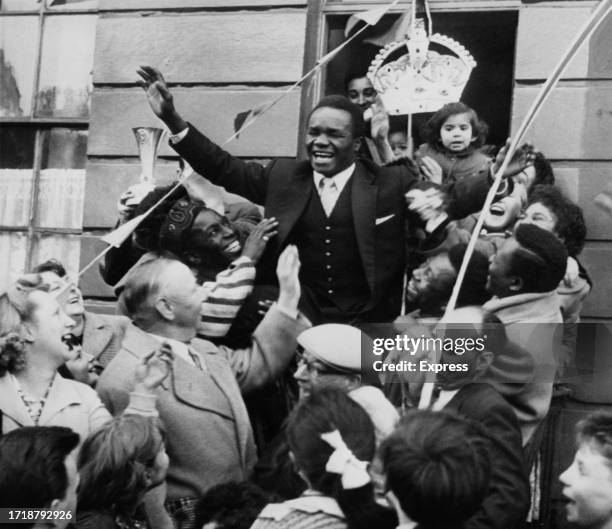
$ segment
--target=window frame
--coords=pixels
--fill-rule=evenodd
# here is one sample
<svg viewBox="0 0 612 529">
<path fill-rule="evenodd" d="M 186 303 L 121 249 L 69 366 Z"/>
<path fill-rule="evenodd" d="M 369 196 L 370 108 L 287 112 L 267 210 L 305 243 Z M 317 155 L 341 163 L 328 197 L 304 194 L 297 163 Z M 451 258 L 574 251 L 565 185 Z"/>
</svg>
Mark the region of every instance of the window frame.
<svg viewBox="0 0 612 529">
<path fill-rule="evenodd" d="M 318 58 L 323 56 L 328 52 L 329 16 L 351 15 L 388 4 L 391 0 L 308 0 L 304 68 L 304 74 L 314 67 Z M 523 0 L 429 0 L 429 7 L 432 12 L 509 11 L 519 11 L 523 4 Z M 315 103 L 324 95 L 324 88 L 326 84 L 326 68 L 321 68 L 303 84 L 302 89 L 298 139 L 298 146 L 299 156 L 305 157 L 306 153 L 304 145 L 305 132 L 308 116 Z M 388 14 L 402 14 L 412 5 L 412 0 L 400 0 L 400 2 L 388 11 Z"/>
<path fill-rule="evenodd" d="M 8 116 L 0 116 L 0 129 L 14 125 L 26 126 L 35 131 L 34 138 L 32 176 L 32 185 L 28 207 L 28 225 L 0 225 L 0 234 L 13 233 L 23 233 L 26 238 L 26 259 L 24 265 L 24 270 L 30 270 L 36 263 L 32 263 L 35 252 L 35 246 L 40 237 L 52 235 L 70 235 L 81 236 L 83 232 L 82 219 L 80 228 L 67 228 L 38 226 L 40 210 L 40 198 L 42 155 L 45 141 L 53 128 L 66 128 L 77 131 L 87 131 L 89 127 L 90 117 L 37 117 L 37 100 L 42 64 L 45 21 L 49 18 L 57 16 L 99 15 L 99 8 L 81 8 L 75 7 L 55 9 L 48 5 L 48 0 L 41 0 L 38 10 L 22 10 L 0 11 L 0 18 L 20 17 L 27 16 L 38 19 L 36 48 L 32 92 L 32 98 L 27 116 L 12 117 Z"/>
</svg>

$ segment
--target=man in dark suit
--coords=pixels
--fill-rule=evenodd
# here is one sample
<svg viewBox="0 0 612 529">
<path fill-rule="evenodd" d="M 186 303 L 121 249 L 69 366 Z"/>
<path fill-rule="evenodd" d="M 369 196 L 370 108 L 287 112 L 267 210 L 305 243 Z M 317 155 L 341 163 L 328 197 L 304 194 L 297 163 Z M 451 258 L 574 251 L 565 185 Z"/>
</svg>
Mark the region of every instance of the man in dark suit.
<svg viewBox="0 0 612 529">
<path fill-rule="evenodd" d="M 299 261 L 295 247 L 289 246 L 279 258 L 278 271 L 280 290 L 278 302 L 272 306 L 254 332 L 250 348 L 234 350 L 195 338 L 202 296 L 193 274 L 186 265 L 166 254 L 137 265 L 128 273 L 119 302 L 135 323 L 127 329 L 121 350 L 106 368 L 99 380 L 97 390 L 102 400 L 114 415 L 121 413 L 128 403 L 128 396 L 134 385 L 136 370 L 143 357 L 164 343 L 169 344 L 173 354 L 171 376 L 157 390 L 157 409 L 167 431 L 166 446 L 170 462 L 167 480 L 168 488 L 168 510 L 179 523 L 179 529 L 192 529 L 196 500 L 211 486 L 233 480 L 242 481 L 248 478 L 255 462 L 256 454 L 252 430 L 242 396 L 277 378 L 293 357 L 297 345 L 296 336 L 310 325 L 296 312 L 300 291 L 298 277 Z"/>
<path fill-rule="evenodd" d="M 205 174 L 212 182 L 265 207 L 265 217 L 276 217 L 279 223 L 278 235 L 269 245 L 259 267 L 260 281 L 264 282 L 273 262 L 287 244 L 297 244 L 303 264 L 300 275 L 303 291 L 301 306 L 314 324 L 329 322 L 348 323 L 391 320 L 400 312 L 402 283 L 405 263 L 405 235 L 407 216 L 406 193 L 418 184 L 418 174 L 411 164 L 402 163 L 391 167 L 379 167 L 369 161 L 356 158 L 363 129 L 363 120 L 360 109 L 343 96 L 329 96 L 321 100 L 309 116 L 306 137 L 307 161 L 299 162 L 294 159 L 274 159 L 265 167 L 255 163 L 246 163 L 226 152 L 181 118 L 161 73 L 153 67 L 141 67 L 138 72 L 152 109 L 174 135 L 169 139 L 173 147 L 198 173 Z M 481 208 L 489 186 L 488 170 L 480 175 L 445 188 L 448 199 L 448 214 L 452 217 L 462 217 Z M 429 211 L 443 202 L 438 194 L 429 194 L 416 210 Z"/>
<path fill-rule="evenodd" d="M 489 435 L 491 462 L 491 475 L 489 491 L 478 512 L 465 523 L 465 529 L 510 529 L 523 526 L 529 506 L 529 485 L 523 455 L 521 434 L 515 411 L 488 382 L 491 377 L 498 377 L 499 373 L 491 374 L 488 370 L 497 352 L 507 347 L 507 339 L 503 325 L 496 317 L 476 307 L 465 307 L 446 314 L 436 330 L 437 338 L 452 339 L 453 347 L 444 347 L 439 366 L 441 370 L 437 375 L 439 394 L 431 406 L 434 411 L 441 410 L 455 412 L 482 425 Z"/>
</svg>

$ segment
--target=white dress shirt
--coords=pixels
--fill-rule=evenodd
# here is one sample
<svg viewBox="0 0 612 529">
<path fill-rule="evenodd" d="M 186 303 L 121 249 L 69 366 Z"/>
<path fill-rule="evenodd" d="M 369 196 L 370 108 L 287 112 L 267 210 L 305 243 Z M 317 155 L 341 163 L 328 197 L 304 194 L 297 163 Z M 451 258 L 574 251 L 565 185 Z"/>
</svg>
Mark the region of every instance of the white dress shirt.
<svg viewBox="0 0 612 529">
<path fill-rule="evenodd" d="M 313 170 L 313 179 L 315 188 L 321 198 L 322 190 L 321 183 L 322 179 L 326 179 L 328 182 L 331 181 L 335 184 L 336 192 L 331 202 L 331 206 L 326 212 L 328 218 L 335 206 L 337 199 L 351 177 L 355 169 L 355 163 L 352 163 L 350 166 L 331 177 L 327 177 Z"/>
<path fill-rule="evenodd" d="M 431 409 L 434 411 L 439 411 L 443 409 L 452 399 L 455 395 L 459 392 L 460 388 L 452 390 L 441 390 L 437 399 L 432 404 Z"/>
</svg>

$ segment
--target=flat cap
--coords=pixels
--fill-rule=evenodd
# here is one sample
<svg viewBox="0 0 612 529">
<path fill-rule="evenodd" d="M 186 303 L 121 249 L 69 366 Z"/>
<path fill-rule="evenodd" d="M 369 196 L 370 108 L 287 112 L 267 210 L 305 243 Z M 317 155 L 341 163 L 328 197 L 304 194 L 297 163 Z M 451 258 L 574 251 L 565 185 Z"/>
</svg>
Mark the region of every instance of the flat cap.
<svg viewBox="0 0 612 529">
<path fill-rule="evenodd" d="M 315 358 L 328 366 L 341 372 L 352 373 L 359 373 L 361 369 L 362 349 L 369 354 L 372 349 L 373 343 L 370 337 L 357 328 L 349 325 L 332 323 L 319 325 L 302 332 L 297 338 L 298 343 Z"/>
</svg>

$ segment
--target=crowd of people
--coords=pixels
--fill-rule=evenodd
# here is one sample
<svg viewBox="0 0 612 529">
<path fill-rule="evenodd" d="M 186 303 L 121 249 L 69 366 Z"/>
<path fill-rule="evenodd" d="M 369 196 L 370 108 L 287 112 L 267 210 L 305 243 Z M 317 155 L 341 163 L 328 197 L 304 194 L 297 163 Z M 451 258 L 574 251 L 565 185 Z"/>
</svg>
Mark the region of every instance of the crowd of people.
<svg viewBox="0 0 612 529">
<path fill-rule="evenodd" d="M 305 135 L 306 160 L 275 159 L 265 166 L 239 159 L 215 144 L 180 115 L 161 72 L 145 65 L 137 71 L 151 109 L 170 131 L 170 145 L 194 170 L 225 190 L 224 212 L 210 206 L 186 186 L 157 188 L 143 197 L 128 189 L 119 199 L 118 224 L 125 223 L 165 199 L 101 265 L 102 278 L 115 288 L 117 316 L 87 312 L 80 289 L 57 259 L 39 263 L 0 296 L 0 507 L 26 512 L 38 509 L 54 513 L 52 525 L 92 529 L 309 529 L 328 528 L 511 529 L 525 526 L 536 482 L 528 478 L 537 458 L 554 389 L 562 386 L 577 354 L 577 324 L 592 283 L 579 258 L 587 234 L 582 210 L 555 187 L 554 171 L 544 155 L 527 143 L 512 157 L 489 211 L 480 211 L 508 150 L 486 145 L 487 124 L 464 103 L 447 103 L 425 123 L 422 145 L 412 154 L 406 132 L 391 128 L 382 103 L 366 76 L 348 72 L 345 95 L 324 96 L 309 114 Z M 575 461 L 561 476 L 569 521 L 589 528 L 612 528 L 612 413 L 597 412 L 578 423 Z M 485 219 L 455 300 L 450 302 L 476 221 L 481 214 Z M 47 525 L 50 519 L 28 517 L 30 527 Z"/>
</svg>

